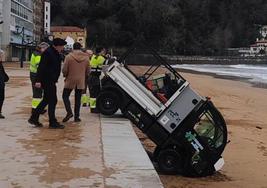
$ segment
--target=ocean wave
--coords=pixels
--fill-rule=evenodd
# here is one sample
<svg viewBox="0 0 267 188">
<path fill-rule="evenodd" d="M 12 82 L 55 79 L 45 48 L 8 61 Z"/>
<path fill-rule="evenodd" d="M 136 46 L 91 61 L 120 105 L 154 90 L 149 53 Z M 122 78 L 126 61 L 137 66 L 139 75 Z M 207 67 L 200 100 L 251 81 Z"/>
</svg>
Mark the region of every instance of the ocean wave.
<svg viewBox="0 0 267 188">
<path fill-rule="evenodd" d="M 173 66 L 174 68 L 190 70 L 201 72 L 212 73 L 219 75 L 228 76 L 232 76 L 249 79 L 252 82 L 258 82 L 267 83 L 267 65 L 246 65 L 242 64 L 236 65 L 212 65 L 208 64 L 202 65 L 204 64 L 199 65 L 193 64 L 195 65 L 187 64 L 178 64 L 180 65 L 175 65 Z"/>
</svg>

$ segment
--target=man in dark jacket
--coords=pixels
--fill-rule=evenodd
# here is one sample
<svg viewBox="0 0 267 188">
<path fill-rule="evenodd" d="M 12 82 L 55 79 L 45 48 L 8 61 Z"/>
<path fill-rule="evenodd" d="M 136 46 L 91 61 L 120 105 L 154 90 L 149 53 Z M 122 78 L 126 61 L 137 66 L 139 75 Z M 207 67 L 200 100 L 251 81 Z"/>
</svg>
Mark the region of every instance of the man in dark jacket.
<svg viewBox="0 0 267 188">
<path fill-rule="evenodd" d="M 61 69 L 61 65 L 62 59 L 60 53 L 63 49 L 66 44 L 65 40 L 56 37 L 53 41 L 53 45 L 48 48 L 43 52 L 39 66 L 37 71 L 36 82 L 35 87 L 40 88 L 42 87 L 44 91 L 43 99 L 32 114 L 28 122 L 36 127 L 40 127 L 44 126 L 39 122 L 39 117 L 47 104 L 48 106 L 49 124 L 49 128 L 53 128 L 57 129 L 58 128 L 63 129 L 64 125 L 59 124 L 55 116 L 55 110 L 57 102 L 57 89 L 56 84 L 60 75 Z"/>
</svg>

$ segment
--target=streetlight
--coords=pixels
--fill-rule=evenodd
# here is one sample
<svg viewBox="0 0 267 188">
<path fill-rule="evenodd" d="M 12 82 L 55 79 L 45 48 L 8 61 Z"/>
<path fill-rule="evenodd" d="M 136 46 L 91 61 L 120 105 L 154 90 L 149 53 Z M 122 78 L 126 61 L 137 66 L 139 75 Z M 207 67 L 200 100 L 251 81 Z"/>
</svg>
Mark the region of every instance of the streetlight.
<svg viewBox="0 0 267 188">
<path fill-rule="evenodd" d="M 20 67 L 23 68 L 23 61 L 24 53 L 23 46 L 25 43 L 25 47 L 26 46 L 29 44 L 33 44 L 33 42 L 30 42 L 31 35 L 30 37 L 29 35 L 25 35 L 25 31 L 24 27 L 22 27 L 22 29 L 21 27 L 17 25 L 15 26 L 16 28 L 16 33 L 14 34 L 19 35 L 23 36 L 22 37 L 21 44 L 22 45 L 21 52 L 20 63 Z M 25 36 L 26 36 L 26 42 L 25 40 Z M 20 27 L 21 29 L 20 31 L 19 32 Z M 26 47 L 25 48 L 26 51 Z"/>
</svg>

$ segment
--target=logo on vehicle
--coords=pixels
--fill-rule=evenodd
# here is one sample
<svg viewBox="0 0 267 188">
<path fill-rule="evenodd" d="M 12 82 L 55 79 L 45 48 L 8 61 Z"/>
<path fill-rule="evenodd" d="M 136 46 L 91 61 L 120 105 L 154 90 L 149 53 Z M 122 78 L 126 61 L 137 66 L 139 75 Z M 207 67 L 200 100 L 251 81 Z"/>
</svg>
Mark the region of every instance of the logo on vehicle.
<svg viewBox="0 0 267 188">
<path fill-rule="evenodd" d="M 177 121 L 177 123 L 181 121 L 181 119 L 179 113 L 175 112 L 174 112 L 171 110 L 168 111 L 168 112 L 171 117 Z"/>
<path fill-rule="evenodd" d="M 199 151 L 204 149 L 202 145 L 200 143 L 196 138 L 196 134 L 192 134 L 190 130 L 189 132 L 186 132 L 185 137 L 186 138 L 189 143 L 190 141 L 190 143 L 197 152 L 201 152 Z"/>
</svg>

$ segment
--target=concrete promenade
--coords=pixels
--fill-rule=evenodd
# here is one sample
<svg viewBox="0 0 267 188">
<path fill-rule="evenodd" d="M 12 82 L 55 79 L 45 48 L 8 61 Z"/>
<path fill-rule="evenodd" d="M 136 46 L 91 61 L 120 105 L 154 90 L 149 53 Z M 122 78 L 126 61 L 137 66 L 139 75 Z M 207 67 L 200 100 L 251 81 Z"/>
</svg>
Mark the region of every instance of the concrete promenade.
<svg viewBox="0 0 267 188">
<path fill-rule="evenodd" d="M 6 71 L 10 75 L 10 80 L 6 87 L 6 98 L 3 109 L 3 114 L 7 118 L 0 121 L 0 188 L 32 188 L 52 187 L 69 188 L 90 187 L 125 188 L 129 187 L 138 188 L 152 188 L 163 187 L 159 177 L 131 126 L 129 121 L 118 116 L 111 118 L 93 114 L 90 114 L 88 107 L 82 107 L 81 112 L 82 123 L 74 123 L 72 119 L 65 124 L 65 130 L 56 130 L 48 129 L 47 115 L 42 116 L 40 120 L 45 126 L 39 129 L 30 127 L 27 121 L 29 117 L 31 109 L 31 89 L 28 68 L 20 69 L 18 64 L 11 66 L 5 63 Z M 63 78 L 61 78 L 58 84 L 58 103 L 56 114 L 60 122 L 66 114 L 62 101 Z M 71 100 L 73 106 L 73 97 Z"/>
</svg>

